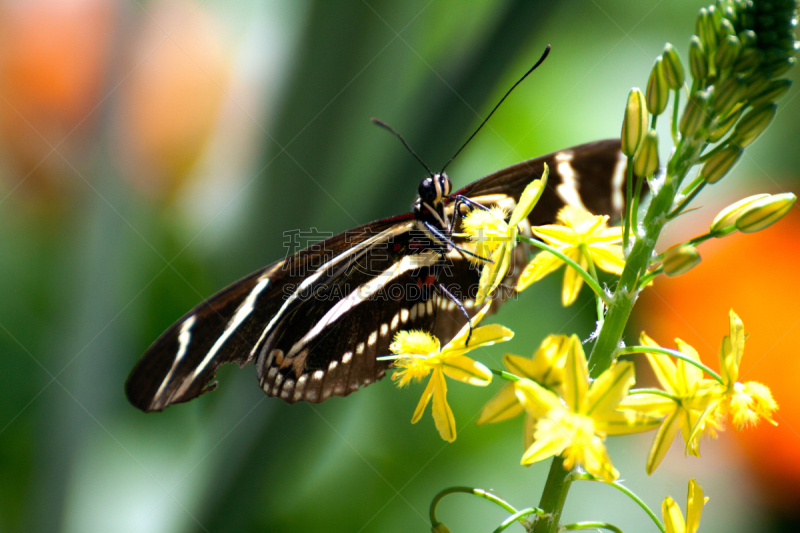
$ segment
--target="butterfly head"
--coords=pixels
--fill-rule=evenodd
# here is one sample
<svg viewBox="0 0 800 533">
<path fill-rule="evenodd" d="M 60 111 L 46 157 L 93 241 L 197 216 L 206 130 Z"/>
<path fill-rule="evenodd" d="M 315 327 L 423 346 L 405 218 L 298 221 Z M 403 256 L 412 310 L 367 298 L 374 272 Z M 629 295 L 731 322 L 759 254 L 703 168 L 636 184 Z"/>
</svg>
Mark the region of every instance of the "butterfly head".
<svg viewBox="0 0 800 533">
<path fill-rule="evenodd" d="M 438 173 L 421 180 L 418 191 L 421 202 L 434 206 L 439 204 L 450 194 L 452 186 L 450 178 L 444 173 Z"/>
</svg>

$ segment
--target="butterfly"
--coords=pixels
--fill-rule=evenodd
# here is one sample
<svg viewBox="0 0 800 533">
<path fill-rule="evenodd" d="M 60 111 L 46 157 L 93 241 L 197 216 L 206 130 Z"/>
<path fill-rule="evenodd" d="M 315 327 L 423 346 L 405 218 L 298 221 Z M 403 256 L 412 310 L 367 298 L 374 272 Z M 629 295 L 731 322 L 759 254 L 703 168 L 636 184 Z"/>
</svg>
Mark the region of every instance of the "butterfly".
<svg viewBox="0 0 800 533">
<path fill-rule="evenodd" d="M 187 313 L 161 335 L 133 368 L 124 386 L 130 403 L 144 411 L 161 411 L 169 405 L 190 400 L 217 387 L 213 379 L 220 365 L 233 362 L 243 366 L 254 362 L 263 392 L 291 403 L 299 401 L 320 402 L 332 396 L 345 396 L 384 377 L 392 362 L 376 359 L 389 354 L 389 345 L 397 331 L 417 329 L 433 333 L 445 344 L 478 310 L 473 306 L 480 275 L 480 264 L 463 251 L 467 244 L 457 235 L 462 213 L 472 205 L 512 209 L 526 186 L 543 174 L 545 162 L 551 170 L 548 185 L 533 211 L 521 225 L 521 231 L 530 235 L 530 227 L 553 222 L 563 205 L 580 206 L 596 214 L 607 214 L 618 219 L 624 208 L 623 187 L 627 161 L 621 152 L 618 138 L 576 146 L 505 168 L 452 193 L 450 178 L 442 172 L 422 179 L 413 212 L 372 222 L 327 239 L 265 267 L 230 285 Z M 526 245 L 519 244 L 516 259 L 500 289 L 514 287 L 527 255 Z M 493 299 L 493 312 L 510 293 L 507 289 Z"/>
<path fill-rule="evenodd" d="M 399 330 L 425 330 L 447 343 L 478 311 L 475 304 L 483 258 L 476 257 L 459 231 L 465 211 L 499 206 L 510 213 L 528 183 L 542 176 L 546 163 L 551 171 L 548 184 L 535 208 L 519 228 L 530 237 L 530 227 L 553 222 L 562 206 L 571 205 L 619 219 L 624 207 L 623 187 L 627 163 L 617 139 L 588 143 L 513 165 L 481 179 L 453 193 L 450 178 L 443 171 L 433 173 L 399 134 L 380 121 L 372 120 L 397 136 L 430 174 L 418 186 L 419 195 L 411 213 L 371 222 L 327 239 L 265 267 L 228 286 L 184 315 L 154 342 L 130 372 L 124 388 L 131 404 L 145 412 L 160 411 L 173 404 L 188 401 L 217 387 L 213 379 L 219 367 L 224 363 L 255 364 L 260 386 L 266 394 L 293 403 L 299 401 L 320 402 L 332 396 L 345 396 L 384 377 L 392 362 L 377 358 L 388 355 L 393 337 Z M 514 251 L 514 262 L 492 298 L 492 313 L 511 295 L 530 248 L 520 243 Z M 549 45 L 537 63 L 512 86 L 453 157 L 459 154 L 514 89 L 548 57 Z"/>
</svg>

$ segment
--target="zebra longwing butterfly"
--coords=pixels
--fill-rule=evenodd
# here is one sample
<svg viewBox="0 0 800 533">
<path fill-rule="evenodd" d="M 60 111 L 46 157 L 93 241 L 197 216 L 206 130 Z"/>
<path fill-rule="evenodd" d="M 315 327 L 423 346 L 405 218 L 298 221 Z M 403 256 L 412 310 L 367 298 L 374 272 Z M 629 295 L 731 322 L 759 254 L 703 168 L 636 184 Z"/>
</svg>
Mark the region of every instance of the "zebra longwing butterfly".
<svg viewBox="0 0 800 533">
<path fill-rule="evenodd" d="M 457 236 L 461 216 L 471 205 L 513 207 L 527 184 L 541 176 L 546 162 L 550 169 L 549 187 L 520 229 L 530 235 L 530 226 L 552 223 L 562 205 L 580 205 L 592 212 L 619 218 L 624 206 L 623 183 L 627 165 L 617 139 L 585 144 L 517 164 L 478 180 L 451 195 L 449 178 L 442 172 L 424 179 L 419 185 L 419 197 L 411 213 L 368 223 L 277 261 L 230 285 L 186 314 L 160 336 L 134 367 L 126 382 L 126 394 L 131 403 L 143 411 L 161 411 L 171 404 L 188 401 L 217 387 L 212 380 L 221 364 L 235 362 L 242 366 L 254 362 L 263 392 L 291 403 L 298 401 L 320 402 L 332 396 L 344 396 L 383 377 L 392 362 L 376 359 L 390 353 L 389 345 L 398 330 L 419 329 L 431 332 L 445 344 L 478 310 L 473 307 L 479 279 L 479 267 L 458 249 L 467 244 Z M 514 286 L 528 251 L 525 244 L 517 247 L 517 268 L 510 268 L 504 282 L 505 287 Z M 495 295 L 493 311 L 500 305 L 507 294 Z"/>
</svg>

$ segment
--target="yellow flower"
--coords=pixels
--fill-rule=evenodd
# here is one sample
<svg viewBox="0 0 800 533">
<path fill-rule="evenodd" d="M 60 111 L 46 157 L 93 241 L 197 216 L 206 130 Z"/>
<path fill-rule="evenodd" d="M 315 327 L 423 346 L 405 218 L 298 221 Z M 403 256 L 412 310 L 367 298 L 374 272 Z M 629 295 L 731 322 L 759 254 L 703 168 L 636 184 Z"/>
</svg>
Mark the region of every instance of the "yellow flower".
<svg viewBox="0 0 800 533">
<path fill-rule="evenodd" d="M 517 242 L 518 226 L 529 214 L 539 199 L 546 185 L 549 169 L 545 163 L 542 179 L 533 180 L 524 190 L 506 223 L 506 212 L 497 206 L 489 210 L 474 209 L 464 217 L 462 224 L 465 233 L 476 246 L 476 256 L 492 260 L 486 263 L 482 269 L 475 305 L 480 305 L 500 284 L 508 271 Z"/>
<path fill-rule="evenodd" d="M 570 338 L 566 358 L 562 398 L 529 379 L 522 379 L 516 383 L 516 393 L 520 402 L 535 420 L 533 442 L 522 457 L 522 464 L 532 463 L 557 455 L 563 455 L 565 468 L 570 469 L 578 464 L 594 476 L 607 480 L 616 479 L 619 475 L 609 458 L 603 441 L 606 435 L 615 435 L 633 433 L 651 429 L 659 423 L 658 419 L 631 412 L 621 412 L 616 408 L 634 382 L 634 365 L 629 362 L 616 363 L 590 383 L 586 358 L 579 339 L 574 335 Z"/>
<path fill-rule="evenodd" d="M 432 374 L 430 379 L 412 417 L 412 423 L 419 422 L 428 403 L 433 399 L 432 413 L 436 427 L 443 439 L 449 442 L 456 440 L 456 430 L 454 416 L 446 400 L 447 385 L 444 376 L 476 386 L 486 386 L 491 382 L 492 374 L 484 365 L 464 355 L 474 349 L 509 340 L 513 337 L 513 332 L 497 323 L 473 329 L 468 347 L 466 343 L 471 326 L 467 323 L 449 343 L 441 348 L 439 340 L 426 332 L 418 331 L 401 331 L 396 334 L 390 349 L 394 355 L 380 359 L 393 359 L 396 370 L 392 377 L 400 387 L 407 385 L 412 381 L 419 381 Z M 484 317 L 490 306 L 486 305 L 472 320 L 475 325 Z"/>
<path fill-rule="evenodd" d="M 550 335 L 544 339 L 532 358 L 525 358 L 507 353 L 504 357 L 504 363 L 509 372 L 517 376 L 527 378 L 560 395 L 563 394 L 564 369 L 567 351 L 571 341 L 567 335 Z M 499 422 L 513 418 L 523 413 L 524 409 L 516 395 L 516 382 L 510 382 L 485 406 L 477 422 L 478 425 Z M 526 450 L 533 442 L 533 425 L 535 421 L 534 417 L 528 414 L 525 421 L 524 432 L 524 443 Z"/>
<path fill-rule="evenodd" d="M 730 414 L 734 426 L 737 430 L 754 425 L 763 418 L 773 425 L 778 425 L 772 418 L 772 414 L 779 408 L 768 387 L 760 383 L 752 381 L 744 383 L 738 381 L 740 364 L 744 349 L 745 337 L 743 323 L 733 310 L 729 311 L 729 335 L 724 337 L 720 351 L 720 363 L 722 383 L 715 382 L 709 396 L 706 412 L 711 412 L 718 408 L 721 415 Z M 703 428 L 695 428 L 693 432 L 698 432 Z"/>
<path fill-rule="evenodd" d="M 772 414 L 778 407 L 768 387 L 758 382 L 738 382 L 739 367 L 744 348 L 745 335 L 743 325 L 738 316 L 730 310 L 730 333 L 723 340 L 720 352 L 721 382 L 714 379 L 702 379 L 702 370 L 683 360 L 678 360 L 677 365 L 665 354 L 648 352 L 647 356 L 666 395 L 650 393 L 629 396 L 620 404 L 620 409 L 633 411 L 645 415 L 666 417 L 657 433 L 648 455 L 646 469 L 648 474 L 652 473 L 662 460 L 679 429 L 681 428 L 687 454 L 699 456 L 699 441 L 702 434 L 707 433 L 714 437 L 724 415 L 729 414 L 736 429 L 756 424 L 762 417 L 775 426 Z M 698 354 L 692 347 L 676 338 L 679 350 L 683 355 L 695 361 L 700 361 Z M 641 340 L 645 346 L 659 347 L 653 340 L 642 333 Z"/>
<path fill-rule="evenodd" d="M 565 206 L 558 214 L 558 225 L 548 225 L 531 228 L 534 234 L 576 262 L 585 270 L 591 260 L 595 266 L 607 272 L 618 275 L 622 272 L 625 264 L 622 247 L 618 244 L 622 241 L 622 227 L 607 227 L 608 216 L 595 216 L 584 210 L 571 206 Z M 560 267 L 563 261 L 547 251 L 539 252 L 522 273 L 516 290 L 521 291 Z M 564 277 L 562 293 L 562 302 L 564 306 L 571 305 L 575 301 L 583 283 L 583 279 L 574 268 L 567 266 Z"/>
<path fill-rule="evenodd" d="M 693 434 L 693 430 L 697 426 L 714 436 L 718 425 L 716 418 L 704 412 L 706 403 L 716 381 L 703 378 L 703 372 L 697 367 L 679 358 L 675 364 L 667 354 L 647 352 L 646 355 L 659 382 L 668 396 L 651 393 L 631 395 L 621 402 L 620 409 L 630 410 L 653 416 L 665 417 L 657 433 L 647 456 L 646 471 L 649 475 L 656 469 L 665 456 L 678 431 L 681 430 L 688 454 L 699 457 L 699 446 L 700 434 Z M 681 340 L 676 340 L 679 351 L 691 360 L 700 361 L 698 354 L 692 347 Z M 643 332 L 639 338 L 643 346 L 659 347 L 650 337 Z"/>
<path fill-rule="evenodd" d="M 698 528 L 704 504 L 708 501 L 708 497 L 704 497 L 702 487 L 692 478 L 689 482 L 687 501 L 687 513 L 685 522 L 682 512 L 679 507 L 672 497 L 667 497 L 662 504 L 662 515 L 667 533 L 695 533 Z"/>
</svg>

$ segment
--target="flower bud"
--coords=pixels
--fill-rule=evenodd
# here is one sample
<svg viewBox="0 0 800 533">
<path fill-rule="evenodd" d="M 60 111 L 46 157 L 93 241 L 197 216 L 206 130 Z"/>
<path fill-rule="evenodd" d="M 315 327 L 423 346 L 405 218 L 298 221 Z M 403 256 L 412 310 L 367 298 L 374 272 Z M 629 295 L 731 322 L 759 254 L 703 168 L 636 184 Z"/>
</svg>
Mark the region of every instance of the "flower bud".
<svg viewBox="0 0 800 533">
<path fill-rule="evenodd" d="M 662 54 L 664 74 L 667 82 L 672 89 L 679 89 L 683 86 L 684 80 L 684 70 L 679 56 L 674 47 L 669 43 L 667 43 Z"/>
<path fill-rule="evenodd" d="M 639 88 L 632 88 L 628 97 L 623 123 L 621 138 L 621 147 L 623 154 L 629 157 L 633 156 L 647 132 L 648 128 L 648 114 L 644 95 Z"/>
<path fill-rule="evenodd" d="M 749 29 L 739 32 L 738 36 L 743 47 L 744 48 L 750 48 L 755 46 L 757 42 L 757 38 L 756 33 L 752 30 Z"/>
<path fill-rule="evenodd" d="M 750 99 L 750 105 L 755 108 L 765 104 L 771 103 L 782 97 L 787 92 L 791 85 L 791 81 L 787 79 L 772 80 L 767 87 L 762 92 Z"/>
<path fill-rule="evenodd" d="M 736 220 L 736 228 L 743 233 L 750 233 L 759 231 L 765 229 L 779 220 L 791 209 L 796 200 L 796 196 L 792 193 L 782 193 L 784 194 L 771 195 L 767 198 L 760 199 L 747 206 Z"/>
<path fill-rule="evenodd" d="M 431 532 L 434 533 L 450 533 L 450 532 L 449 528 L 439 521 L 437 524 L 432 526 Z"/>
<path fill-rule="evenodd" d="M 719 29 L 716 31 L 720 41 L 724 40 L 727 36 L 736 35 L 735 29 L 730 21 L 725 18 L 720 18 L 719 23 Z"/>
<path fill-rule="evenodd" d="M 740 200 L 722 210 L 715 218 L 712 222 L 709 232 L 715 234 L 716 237 L 722 237 L 730 234 L 736 231 L 735 221 L 741 215 L 743 211 L 753 203 L 759 200 L 769 197 L 769 194 L 758 194 Z"/>
<path fill-rule="evenodd" d="M 720 84 L 718 89 L 715 93 L 713 104 L 713 109 L 718 116 L 724 116 L 738 103 L 744 99 L 745 86 L 742 80 L 737 77 L 732 77 L 727 79 Z"/>
<path fill-rule="evenodd" d="M 761 93 L 769 87 L 770 79 L 762 72 L 756 72 L 747 79 L 747 88 L 745 96 L 748 99 L 753 98 Z"/>
<path fill-rule="evenodd" d="M 664 72 L 663 61 L 661 56 L 657 57 L 650 76 L 647 87 L 646 96 L 647 108 L 652 115 L 657 116 L 661 114 L 665 110 L 669 96 L 670 87 L 666 80 Z"/>
<path fill-rule="evenodd" d="M 707 118 L 707 106 L 708 94 L 703 91 L 696 91 L 690 98 L 684 111 L 680 124 L 680 132 L 685 137 L 689 137 L 695 134 L 706 124 Z"/>
<path fill-rule="evenodd" d="M 693 79 L 700 83 L 707 77 L 708 69 L 707 59 L 699 37 L 693 35 L 690 40 L 689 49 L 689 56 L 690 68 Z"/>
<path fill-rule="evenodd" d="M 714 143 L 718 141 L 728 133 L 742 115 L 745 106 L 741 104 L 737 104 L 729 113 L 725 119 L 720 123 L 716 127 L 709 136 L 708 141 Z"/>
<path fill-rule="evenodd" d="M 746 74 L 750 73 L 758 67 L 761 63 L 761 53 L 758 49 L 752 48 L 746 48 L 744 47 L 733 67 L 734 71 L 740 74 Z"/>
<path fill-rule="evenodd" d="M 696 23 L 696 32 L 706 50 L 711 51 L 715 50 L 717 46 L 717 36 L 716 29 L 714 25 L 714 17 L 713 13 L 715 9 L 712 5 L 708 9 L 704 8 L 700 9 Z"/>
<path fill-rule="evenodd" d="M 720 42 L 715 58 L 715 64 L 720 71 L 725 70 L 733 66 L 737 59 L 741 51 L 741 43 L 736 35 L 730 35 Z"/>
<path fill-rule="evenodd" d="M 732 141 L 742 147 L 746 147 L 757 139 L 760 134 L 764 131 L 774 117 L 776 112 L 777 106 L 773 103 L 752 110 L 743 116 L 736 126 L 731 138 Z"/>
<path fill-rule="evenodd" d="M 728 173 L 741 156 L 744 150 L 740 147 L 736 145 L 729 145 L 722 149 L 707 160 L 701 170 L 701 174 L 705 182 L 711 184 L 715 183 Z"/>
<path fill-rule="evenodd" d="M 658 136 L 655 130 L 650 129 L 647 133 L 641 143 L 641 145 L 634 159 L 634 172 L 639 176 L 649 176 L 655 173 L 659 167 L 658 144 Z"/>
<path fill-rule="evenodd" d="M 701 262 L 701 258 L 695 246 L 686 244 L 671 248 L 665 253 L 662 265 L 665 274 L 672 277 L 686 273 Z"/>
</svg>

